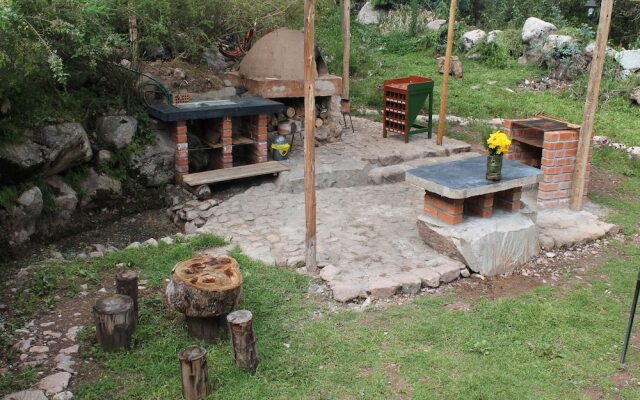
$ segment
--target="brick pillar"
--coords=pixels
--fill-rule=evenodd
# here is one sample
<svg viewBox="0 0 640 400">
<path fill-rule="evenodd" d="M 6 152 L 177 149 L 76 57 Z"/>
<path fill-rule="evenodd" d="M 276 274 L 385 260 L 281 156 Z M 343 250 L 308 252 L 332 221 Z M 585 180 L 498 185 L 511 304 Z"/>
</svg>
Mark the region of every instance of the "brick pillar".
<svg viewBox="0 0 640 400">
<path fill-rule="evenodd" d="M 464 209 L 468 212 L 475 215 L 479 216 L 483 218 L 490 218 L 493 213 L 494 197 L 494 193 L 488 193 L 483 195 L 475 196 L 468 198 L 464 200 Z"/>
<path fill-rule="evenodd" d="M 521 200 L 522 188 L 515 188 L 496 193 L 494 203 L 499 207 L 510 212 L 516 212 L 520 210 L 521 206 Z"/>
<path fill-rule="evenodd" d="M 424 202 L 424 209 L 425 213 L 429 214 L 449 224 L 457 224 L 463 222 L 463 217 L 464 199 L 450 199 L 437 194 L 425 191 Z"/>
<path fill-rule="evenodd" d="M 541 161 L 541 169 L 543 173 L 543 181 L 539 184 L 537 204 L 541 208 L 545 208 L 567 207 L 570 201 L 572 181 L 575 168 L 575 164 L 579 135 L 579 130 L 568 130 L 564 131 L 551 131 L 545 132 L 544 139 L 544 144 Z"/>
<path fill-rule="evenodd" d="M 233 157 L 232 150 L 233 152 L 232 138 L 233 134 L 232 129 L 232 119 L 229 115 L 222 118 L 222 130 L 221 141 L 223 146 L 222 149 L 222 168 L 229 168 L 233 167 Z"/>
<path fill-rule="evenodd" d="M 176 185 L 181 185 L 183 176 L 189 173 L 188 158 L 188 151 L 187 128 L 186 121 L 178 121 L 173 124 L 172 130 L 173 132 L 175 151 L 175 170 L 174 181 Z"/>
<path fill-rule="evenodd" d="M 266 162 L 268 157 L 267 138 L 267 124 L 268 114 L 259 114 L 258 116 L 254 117 L 249 125 L 250 137 L 256 142 L 252 146 L 250 157 L 253 163 L 259 163 Z"/>
</svg>

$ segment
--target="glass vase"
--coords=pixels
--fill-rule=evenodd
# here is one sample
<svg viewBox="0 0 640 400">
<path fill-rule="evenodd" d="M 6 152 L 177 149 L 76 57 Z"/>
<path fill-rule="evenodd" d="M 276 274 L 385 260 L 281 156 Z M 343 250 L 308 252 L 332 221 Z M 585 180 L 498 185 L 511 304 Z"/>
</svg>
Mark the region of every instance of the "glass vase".
<svg viewBox="0 0 640 400">
<path fill-rule="evenodd" d="M 500 181 L 502 176 L 503 155 L 499 154 L 487 154 L 487 160 L 486 179 L 492 181 Z"/>
</svg>

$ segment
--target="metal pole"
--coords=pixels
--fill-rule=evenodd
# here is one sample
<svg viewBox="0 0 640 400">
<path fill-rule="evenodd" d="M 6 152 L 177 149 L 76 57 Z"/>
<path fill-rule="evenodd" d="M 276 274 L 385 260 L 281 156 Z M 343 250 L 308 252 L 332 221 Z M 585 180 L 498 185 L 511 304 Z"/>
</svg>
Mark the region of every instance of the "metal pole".
<svg viewBox="0 0 640 400">
<path fill-rule="evenodd" d="M 622 351 L 621 356 L 621 363 L 624 364 L 625 362 L 626 355 L 630 338 L 635 315 L 637 307 L 638 299 L 640 292 L 640 270 L 638 274 L 635 291 L 632 303 L 628 326 L 625 337 Z"/>
</svg>

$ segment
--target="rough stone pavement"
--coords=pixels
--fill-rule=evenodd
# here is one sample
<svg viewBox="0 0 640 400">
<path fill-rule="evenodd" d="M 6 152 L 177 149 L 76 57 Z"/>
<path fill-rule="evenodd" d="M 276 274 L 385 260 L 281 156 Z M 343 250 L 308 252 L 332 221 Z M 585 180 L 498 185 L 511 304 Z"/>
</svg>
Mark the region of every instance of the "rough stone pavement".
<svg viewBox="0 0 640 400">
<path fill-rule="evenodd" d="M 424 244 L 417 231 L 415 221 L 422 209 L 422 191 L 408 184 L 400 183 L 391 185 L 330 188 L 317 191 L 317 258 L 324 267 L 321 275 L 331 287 L 336 300 L 346 301 L 369 294 L 378 297 L 389 297 L 398 292 L 415 293 L 423 286 L 438 286 L 441 282 L 456 279 L 464 265 L 447 257 L 440 255 Z M 280 193 L 274 184 L 267 183 L 252 188 L 213 208 L 211 216 L 197 232 L 212 232 L 232 237 L 248 256 L 270 263 L 282 264 L 284 259 L 291 265 L 304 260 L 305 221 L 304 216 L 304 193 Z"/>
</svg>

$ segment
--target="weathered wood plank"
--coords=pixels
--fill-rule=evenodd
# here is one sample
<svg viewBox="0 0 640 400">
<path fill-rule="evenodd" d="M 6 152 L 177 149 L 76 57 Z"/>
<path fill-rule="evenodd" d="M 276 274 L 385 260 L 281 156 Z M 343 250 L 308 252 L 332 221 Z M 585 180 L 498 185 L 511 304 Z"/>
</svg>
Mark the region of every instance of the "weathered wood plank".
<svg viewBox="0 0 640 400">
<path fill-rule="evenodd" d="M 250 177 L 277 173 L 289 170 L 289 167 L 282 163 L 277 161 L 269 161 L 269 162 L 253 164 L 224 169 L 220 169 L 184 175 L 183 182 L 190 186 L 196 186 L 204 184 L 208 184 Z"/>
</svg>

